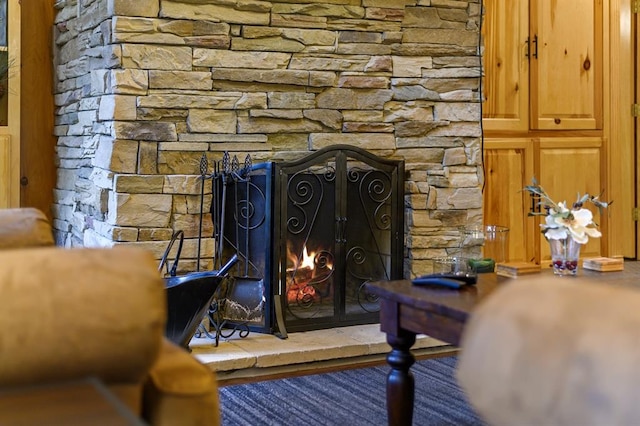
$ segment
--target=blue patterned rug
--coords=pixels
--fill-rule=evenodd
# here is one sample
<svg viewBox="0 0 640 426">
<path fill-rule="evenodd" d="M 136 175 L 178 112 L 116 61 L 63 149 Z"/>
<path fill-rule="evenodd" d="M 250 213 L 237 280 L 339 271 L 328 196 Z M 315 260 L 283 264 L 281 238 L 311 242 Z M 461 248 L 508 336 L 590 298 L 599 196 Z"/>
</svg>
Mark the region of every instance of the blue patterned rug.
<svg viewBox="0 0 640 426">
<path fill-rule="evenodd" d="M 249 425 L 292 426 L 339 425 L 358 426 L 387 424 L 385 385 L 389 366 L 382 366 L 358 369 L 247 384 L 220 387 L 220 395 L 223 426 L 245 426 Z M 484 425 L 480 419 L 471 408 L 455 380 L 456 356 L 417 361 L 412 368 L 415 379 L 415 402 L 413 424 L 421 426 L 459 426 Z"/>
</svg>

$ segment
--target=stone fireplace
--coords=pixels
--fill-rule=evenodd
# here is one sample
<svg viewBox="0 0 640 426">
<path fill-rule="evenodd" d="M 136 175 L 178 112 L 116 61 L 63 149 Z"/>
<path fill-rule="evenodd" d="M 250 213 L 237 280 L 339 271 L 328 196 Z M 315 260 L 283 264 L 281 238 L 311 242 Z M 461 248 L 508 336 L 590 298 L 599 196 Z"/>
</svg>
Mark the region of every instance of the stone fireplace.
<svg viewBox="0 0 640 426">
<path fill-rule="evenodd" d="M 174 230 L 185 230 L 182 270 L 195 270 L 197 253 L 201 253 L 202 268 L 212 268 L 215 243 L 209 212 L 205 215 L 202 244 L 198 244 L 202 184 L 198 169 L 203 152 L 211 165 L 221 159 L 225 151 L 242 159 L 249 153 L 255 162 L 291 162 L 326 147 L 341 144 L 358 147 L 382 158 L 404 161 L 404 277 L 430 272 L 432 259 L 458 249 L 461 225 L 482 224 L 482 147 L 480 111 L 479 1 L 411 0 L 275 0 L 58 0 L 55 30 L 57 173 L 53 223 L 58 244 L 68 246 L 138 245 L 155 252 L 159 260 Z M 204 205 L 211 204 L 211 189 L 204 192 Z"/>
<path fill-rule="evenodd" d="M 250 327 L 257 331 L 275 332 L 285 337 L 288 331 L 301 331 L 378 322 L 379 300 L 365 290 L 365 283 L 385 279 L 401 279 L 403 275 L 404 161 L 378 158 L 365 150 L 345 145 L 331 145 L 295 161 L 252 164 L 248 159 L 243 167 L 235 157 L 233 161 L 225 160 L 222 170 L 211 175 L 213 197 L 212 212 L 214 227 L 214 239 L 221 244 L 215 248 L 214 265 L 223 264 L 235 255 L 239 260 L 229 273 L 229 279 L 218 289 L 214 322 Z"/>
</svg>

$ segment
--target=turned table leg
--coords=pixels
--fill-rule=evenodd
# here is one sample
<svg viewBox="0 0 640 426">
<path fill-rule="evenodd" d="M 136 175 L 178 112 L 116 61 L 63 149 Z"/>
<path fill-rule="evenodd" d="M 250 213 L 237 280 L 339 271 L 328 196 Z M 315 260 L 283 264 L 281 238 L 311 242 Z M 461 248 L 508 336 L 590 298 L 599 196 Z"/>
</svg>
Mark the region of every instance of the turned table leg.
<svg viewBox="0 0 640 426">
<path fill-rule="evenodd" d="M 412 425 L 414 397 L 414 377 L 410 370 L 415 361 L 414 357 L 410 350 L 416 339 L 416 333 L 404 332 L 400 335 L 387 334 L 387 341 L 392 348 L 386 359 L 391 369 L 387 376 L 386 394 L 387 400 L 388 424 L 393 426 Z"/>
</svg>

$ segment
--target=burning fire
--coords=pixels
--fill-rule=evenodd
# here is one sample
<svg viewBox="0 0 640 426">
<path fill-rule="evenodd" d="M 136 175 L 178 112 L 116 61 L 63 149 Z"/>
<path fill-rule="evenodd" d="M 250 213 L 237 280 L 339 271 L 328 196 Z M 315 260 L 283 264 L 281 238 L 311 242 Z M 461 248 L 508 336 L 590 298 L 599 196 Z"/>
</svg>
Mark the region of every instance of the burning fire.
<svg viewBox="0 0 640 426">
<path fill-rule="evenodd" d="M 287 268 L 287 299 L 289 303 L 304 304 L 318 302 L 320 298 L 315 287 L 313 286 L 316 275 L 316 257 L 318 252 L 314 251 L 309 252 L 306 244 L 303 248 L 300 257 L 288 249 L 288 259 L 291 266 Z"/>
<path fill-rule="evenodd" d="M 315 270 L 315 264 L 314 260 L 316 252 L 312 252 L 310 255 L 308 252 L 306 245 L 305 245 L 303 249 L 302 257 L 302 261 L 300 262 L 299 269 L 306 268 L 311 270 Z"/>
</svg>

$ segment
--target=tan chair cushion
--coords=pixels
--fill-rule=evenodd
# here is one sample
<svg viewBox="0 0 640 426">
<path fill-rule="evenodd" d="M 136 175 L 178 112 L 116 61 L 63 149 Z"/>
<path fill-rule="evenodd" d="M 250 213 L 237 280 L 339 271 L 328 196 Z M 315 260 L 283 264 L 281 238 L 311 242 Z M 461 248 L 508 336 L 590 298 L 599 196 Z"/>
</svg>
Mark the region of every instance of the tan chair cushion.
<svg viewBox="0 0 640 426">
<path fill-rule="evenodd" d="M 0 251 L 0 385 L 13 385 L 96 376 L 106 383 L 133 383 L 141 381 L 157 358 L 163 337 L 166 314 L 166 294 L 163 281 L 157 271 L 157 263 L 151 253 L 138 248 L 120 247 L 109 249 L 65 249 L 57 247 L 46 247 Z"/>
<path fill-rule="evenodd" d="M 17 208 L 13 209 L 0 209 L 0 249 L 45 246 L 53 245 L 54 241 L 51 228 L 48 220 L 44 213 L 34 208 Z"/>
<path fill-rule="evenodd" d="M 640 425 L 640 405 L 637 401 L 640 387 L 640 289 L 607 283 L 605 274 L 602 284 L 583 282 L 576 278 L 550 276 L 546 281 L 529 282 L 519 279 L 507 284 L 490 296 L 473 314 L 463 335 L 458 367 L 458 379 L 475 409 L 490 425 L 546 425 L 563 426 Z"/>
</svg>

